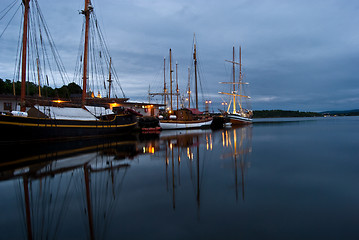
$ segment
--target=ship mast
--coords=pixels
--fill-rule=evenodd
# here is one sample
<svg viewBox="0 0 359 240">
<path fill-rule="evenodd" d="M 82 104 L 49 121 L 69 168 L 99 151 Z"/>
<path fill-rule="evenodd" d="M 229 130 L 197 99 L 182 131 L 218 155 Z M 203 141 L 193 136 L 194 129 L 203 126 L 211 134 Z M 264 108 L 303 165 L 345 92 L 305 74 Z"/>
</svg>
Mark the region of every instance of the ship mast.
<svg viewBox="0 0 359 240">
<path fill-rule="evenodd" d="M 112 60 L 110 57 L 109 68 L 109 81 L 108 79 L 109 85 L 109 92 L 108 97 L 110 100 L 111 96 L 111 86 L 113 81 L 111 77 L 111 68 Z"/>
<path fill-rule="evenodd" d="M 178 65 L 176 62 L 176 88 L 177 102 L 177 111 L 179 108 L 179 95 L 178 80 Z"/>
<path fill-rule="evenodd" d="M 158 95 L 163 96 L 163 102 L 166 109 L 167 109 L 167 95 L 170 95 L 167 93 L 166 82 L 166 60 L 164 57 L 163 73 L 164 71 L 163 80 L 163 92 L 157 93 L 153 93 L 149 92 L 149 95 L 152 96 Z M 172 99 L 172 85 L 171 87 L 171 91 L 170 96 L 171 94 L 171 101 Z M 170 50 L 170 54 L 171 56 L 171 48 Z M 171 57 L 170 56 L 170 61 L 171 61 Z M 172 75 L 171 76 L 172 78 Z M 172 104 L 171 105 L 172 107 Z"/>
<path fill-rule="evenodd" d="M 25 102 L 26 84 L 26 69 L 27 45 L 27 40 L 28 22 L 28 18 L 29 4 L 30 0 L 23 0 L 24 8 L 24 13 L 23 32 L 22 51 L 22 65 L 21 84 L 21 97 L 20 101 L 21 111 L 25 112 L 26 110 Z"/>
<path fill-rule="evenodd" d="M 235 48 L 233 45 L 233 95 L 234 93 L 233 98 L 233 113 L 236 113 L 236 97 L 235 93 L 236 95 L 235 80 Z"/>
<path fill-rule="evenodd" d="M 39 62 L 39 58 L 36 59 L 37 65 L 37 69 L 38 83 L 38 94 L 40 98 L 41 96 L 41 92 L 40 77 L 40 71 Z"/>
<path fill-rule="evenodd" d="M 240 45 L 239 52 L 239 86 L 240 90 L 239 94 L 242 95 L 242 70 L 241 55 L 241 47 Z M 242 105 L 242 97 L 240 97 L 240 102 L 239 106 L 242 113 L 243 112 Z"/>
<path fill-rule="evenodd" d="M 197 81 L 197 62 L 196 51 L 196 47 L 195 34 L 194 37 L 194 51 L 193 55 L 194 63 L 195 81 L 195 93 L 196 105 L 196 109 L 198 109 L 198 96 Z"/>
<path fill-rule="evenodd" d="M 248 96 L 242 95 L 242 84 L 249 84 L 242 81 L 242 72 L 241 53 L 241 48 L 240 46 L 239 55 L 239 62 L 235 62 L 235 49 L 233 45 L 233 61 L 227 60 L 224 61 L 229 62 L 233 64 L 233 81 L 231 82 L 219 82 L 225 84 L 229 84 L 233 85 L 233 90 L 231 93 L 221 92 L 218 93 L 222 94 L 229 95 L 233 97 L 233 114 L 237 113 L 236 112 L 236 97 L 239 97 L 240 99 L 239 105 L 241 113 L 242 111 L 243 113 L 242 102 L 242 98 L 251 98 Z M 235 79 L 235 65 L 239 65 L 239 82 L 236 82 Z M 240 92 L 238 94 L 236 91 L 236 87 L 235 87 L 238 83 Z M 230 103 L 227 110 L 228 114 L 229 113 L 230 107 Z"/>
<path fill-rule="evenodd" d="M 170 58 L 170 99 L 171 105 L 170 110 L 171 114 L 173 111 L 172 96 L 173 98 L 172 87 L 172 71 L 173 73 L 172 68 L 172 58 L 171 49 L 169 50 Z"/>
<path fill-rule="evenodd" d="M 165 111 L 167 107 L 166 104 L 167 104 L 166 101 L 167 94 L 166 96 L 167 91 L 166 86 L 166 72 L 165 74 L 166 68 L 166 60 L 164 57 L 164 90 L 163 94 L 164 92 L 163 98 L 164 96 L 164 101 L 165 109 Z"/>
<path fill-rule="evenodd" d="M 191 97 L 190 82 L 190 69 L 188 66 L 188 108 L 190 108 Z"/>
<path fill-rule="evenodd" d="M 85 0 L 85 10 L 81 11 L 83 12 L 81 13 L 85 15 L 86 24 L 85 22 L 85 35 L 84 52 L 83 71 L 83 83 L 82 102 L 82 106 L 84 106 L 86 102 L 86 98 L 87 82 L 87 77 L 88 57 L 88 45 L 89 31 L 89 27 L 90 13 L 92 10 L 93 9 L 91 5 L 90 7 L 90 0 Z"/>
</svg>

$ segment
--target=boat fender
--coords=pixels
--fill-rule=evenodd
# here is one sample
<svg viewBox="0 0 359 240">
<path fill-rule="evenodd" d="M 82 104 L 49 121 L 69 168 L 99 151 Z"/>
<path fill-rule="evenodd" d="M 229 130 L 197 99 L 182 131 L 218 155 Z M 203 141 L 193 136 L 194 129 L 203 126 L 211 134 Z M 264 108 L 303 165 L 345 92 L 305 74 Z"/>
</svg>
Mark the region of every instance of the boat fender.
<svg viewBox="0 0 359 240">
<path fill-rule="evenodd" d="M 28 117 L 28 113 L 26 112 L 17 111 L 13 111 L 10 113 L 14 116 L 24 117 Z"/>
<path fill-rule="evenodd" d="M 175 115 L 170 115 L 169 118 L 173 120 L 177 119 L 177 116 Z"/>
</svg>

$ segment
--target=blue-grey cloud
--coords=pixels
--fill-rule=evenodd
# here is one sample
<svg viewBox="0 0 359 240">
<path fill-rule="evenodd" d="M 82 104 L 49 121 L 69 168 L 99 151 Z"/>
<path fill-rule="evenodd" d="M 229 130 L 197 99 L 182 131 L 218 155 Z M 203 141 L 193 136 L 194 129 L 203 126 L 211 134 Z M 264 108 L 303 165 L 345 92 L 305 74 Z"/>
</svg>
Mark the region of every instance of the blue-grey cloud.
<svg viewBox="0 0 359 240">
<path fill-rule="evenodd" d="M 223 60 L 232 58 L 232 45 L 237 48 L 242 45 L 244 78 L 249 83 L 252 106 L 255 109 L 270 109 L 317 110 L 358 108 L 359 74 L 359 33 L 357 29 L 359 22 L 359 1 L 321 0 L 316 1 L 302 0 L 240 0 L 236 1 L 190 0 L 177 1 L 169 0 L 126 0 L 122 1 L 92 0 L 96 14 L 105 36 L 125 93 L 129 98 L 147 100 L 148 85 L 155 90 L 161 88 L 163 57 L 168 57 L 168 49 L 172 48 L 175 60 L 179 65 L 179 76 L 181 88 L 184 92 L 187 85 L 187 68 L 190 63 L 193 33 L 196 32 L 201 68 L 201 78 L 206 89 L 206 98 L 212 97 L 213 105 L 219 106 L 224 98 L 216 93 L 224 88 L 218 82 L 230 79 L 231 65 Z M 84 4 L 81 0 L 48 1 L 38 0 L 70 76 L 74 68 L 82 24 L 82 15 L 77 14 Z M 2 77 L 11 75 L 7 61 L 2 57 L 0 66 Z M 1 48 L 17 41 L 15 37 L 1 43 Z M 10 56 L 8 52 L 1 49 L 1 55 Z M 14 35 L 19 30 L 15 26 Z"/>
</svg>

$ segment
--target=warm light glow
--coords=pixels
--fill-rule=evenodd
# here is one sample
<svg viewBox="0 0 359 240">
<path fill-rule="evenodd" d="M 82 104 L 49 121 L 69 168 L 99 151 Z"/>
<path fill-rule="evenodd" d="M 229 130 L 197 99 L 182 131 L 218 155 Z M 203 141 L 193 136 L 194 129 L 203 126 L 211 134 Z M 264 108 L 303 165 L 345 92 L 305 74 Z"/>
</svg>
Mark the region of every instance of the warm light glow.
<svg viewBox="0 0 359 240">
<path fill-rule="evenodd" d="M 234 149 L 236 153 L 237 151 L 237 136 L 235 128 L 233 132 L 234 144 Z"/>
<path fill-rule="evenodd" d="M 224 132 L 222 132 L 222 146 L 225 147 L 225 139 Z"/>
<path fill-rule="evenodd" d="M 228 131 L 226 131 L 226 147 L 230 146 L 229 145 L 229 142 Z"/>
<path fill-rule="evenodd" d="M 153 108 L 153 105 L 149 105 L 145 106 L 143 104 L 142 108 Z"/>
<path fill-rule="evenodd" d="M 150 148 L 149 146 L 149 153 L 154 154 L 155 152 L 155 148 L 151 146 Z"/>
<path fill-rule="evenodd" d="M 149 153 L 154 154 L 155 152 L 155 147 L 151 146 L 147 147 L 143 147 L 143 153 Z"/>
<path fill-rule="evenodd" d="M 117 103 L 110 103 L 110 108 L 112 111 L 114 107 L 116 107 L 121 106 Z"/>
<path fill-rule="evenodd" d="M 67 101 L 59 100 L 52 100 L 52 102 L 57 103 L 63 103 Z"/>
<path fill-rule="evenodd" d="M 206 135 L 206 149 L 209 150 L 209 146 L 210 148 L 209 143 L 208 135 Z"/>
<path fill-rule="evenodd" d="M 193 160 L 193 153 L 190 152 L 190 148 L 187 148 L 187 156 L 189 160 Z"/>
</svg>

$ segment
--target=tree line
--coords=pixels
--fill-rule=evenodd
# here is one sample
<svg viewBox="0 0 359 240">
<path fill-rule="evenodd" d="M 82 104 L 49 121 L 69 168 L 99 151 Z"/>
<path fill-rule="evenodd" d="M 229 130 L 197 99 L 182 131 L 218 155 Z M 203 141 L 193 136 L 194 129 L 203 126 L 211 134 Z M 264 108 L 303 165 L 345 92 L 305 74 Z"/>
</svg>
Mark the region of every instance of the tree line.
<svg viewBox="0 0 359 240">
<path fill-rule="evenodd" d="M 320 117 L 324 115 L 322 113 L 312 112 L 302 112 L 298 111 L 280 110 L 259 110 L 261 111 L 255 110 L 257 111 L 253 111 L 253 118 L 267 118 L 286 117 Z"/>
<path fill-rule="evenodd" d="M 82 90 L 80 86 L 73 82 L 58 88 L 53 88 L 48 86 L 40 87 L 41 96 L 46 97 L 53 98 L 57 97 L 58 98 L 69 98 L 71 95 L 76 94 L 81 94 Z M 0 78 L 0 94 L 13 95 L 14 93 L 14 88 L 15 90 L 15 95 L 20 96 L 21 92 L 21 82 L 19 81 L 14 82 L 8 79 L 4 80 Z M 26 82 L 26 95 L 31 96 L 39 96 L 39 86 L 34 83 L 30 82 Z"/>
</svg>

